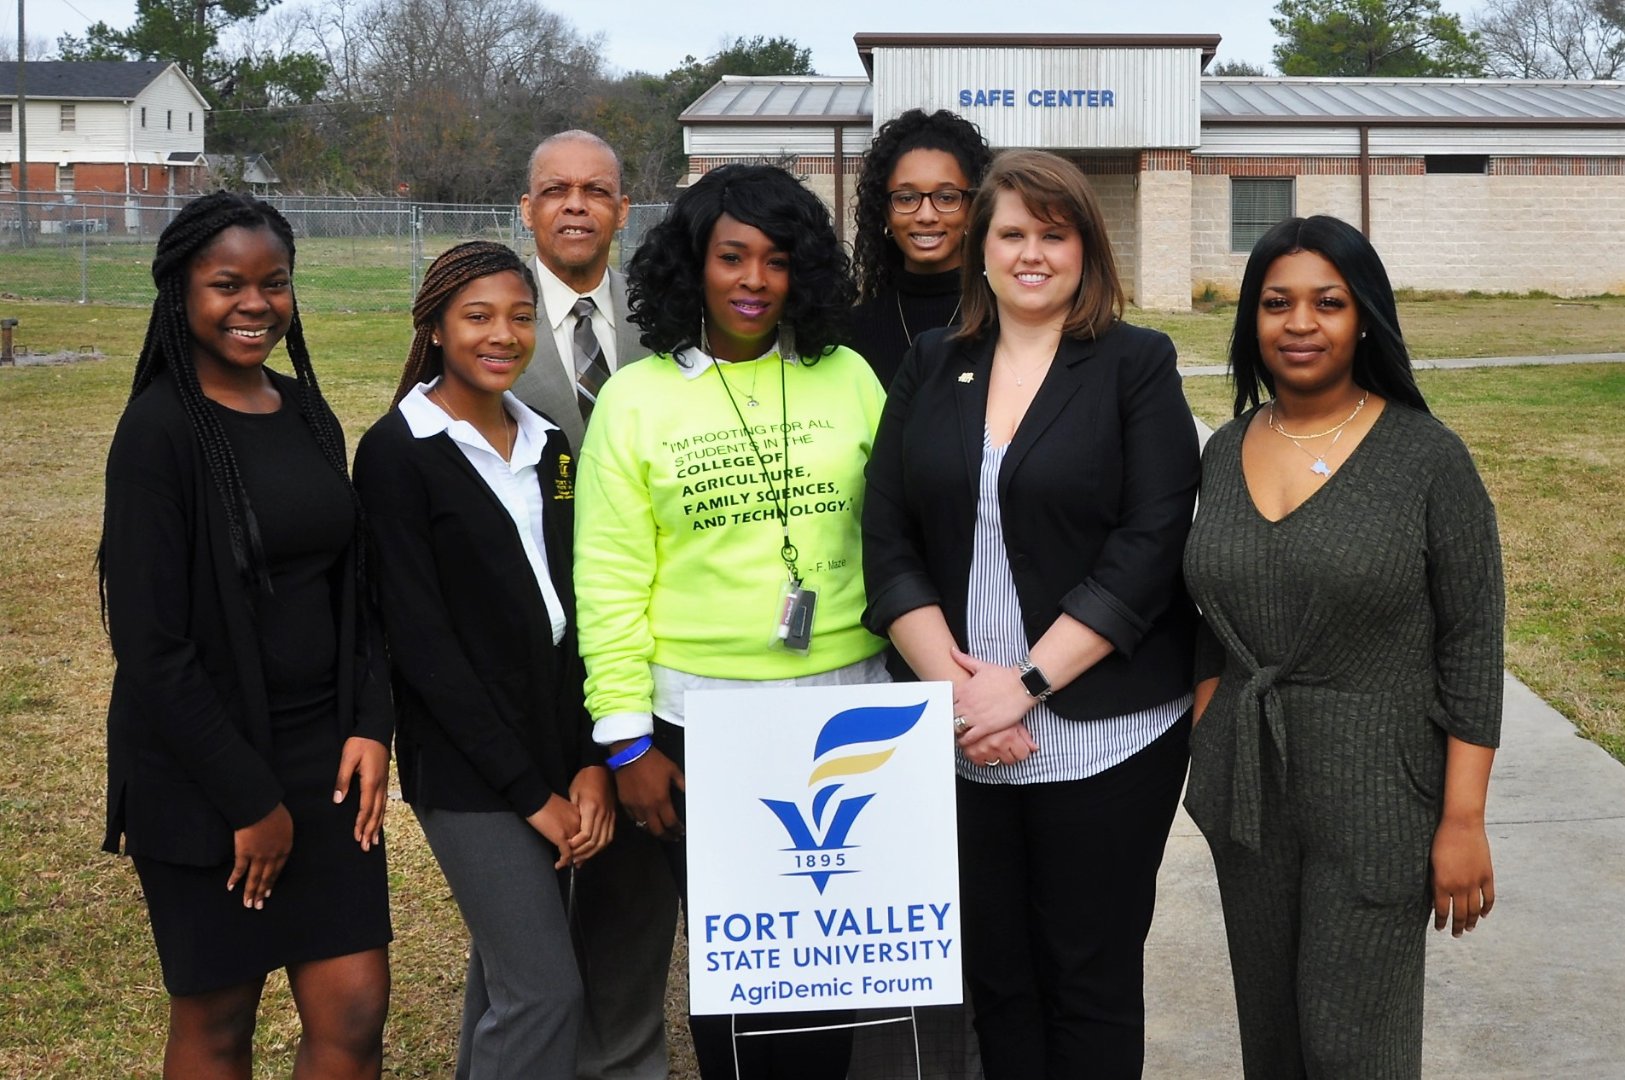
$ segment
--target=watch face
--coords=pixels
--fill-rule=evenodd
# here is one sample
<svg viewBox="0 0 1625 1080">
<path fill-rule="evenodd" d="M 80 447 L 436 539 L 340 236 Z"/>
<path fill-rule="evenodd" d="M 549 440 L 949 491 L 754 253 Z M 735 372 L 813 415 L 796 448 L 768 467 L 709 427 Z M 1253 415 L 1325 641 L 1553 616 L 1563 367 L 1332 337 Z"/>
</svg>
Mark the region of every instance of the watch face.
<svg viewBox="0 0 1625 1080">
<path fill-rule="evenodd" d="M 1050 682 L 1037 667 L 1028 667 L 1020 676 L 1022 682 L 1029 695 L 1036 698 L 1050 691 Z"/>
</svg>

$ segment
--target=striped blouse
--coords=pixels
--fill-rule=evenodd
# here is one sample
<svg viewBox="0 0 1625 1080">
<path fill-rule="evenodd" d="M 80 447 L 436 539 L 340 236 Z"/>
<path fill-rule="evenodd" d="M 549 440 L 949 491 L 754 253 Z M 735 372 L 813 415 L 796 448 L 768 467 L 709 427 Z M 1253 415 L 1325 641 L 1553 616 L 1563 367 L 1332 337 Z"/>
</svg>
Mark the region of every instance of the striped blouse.
<svg viewBox="0 0 1625 1080">
<path fill-rule="evenodd" d="M 1028 729 L 1039 749 L 1019 763 L 989 767 L 968 760 L 961 749 L 956 751 L 957 775 L 980 783 L 1019 784 L 1076 780 L 1096 775 L 1131 757 L 1169 729 L 1192 705 L 1192 695 L 1188 693 L 1167 703 L 1129 714 L 1086 721 L 1068 721 L 1040 702 L 1024 717 Z M 985 428 L 968 596 L 967 644 L 970 654 L 990 663 L 1015 666 L 1028 659 L 1029 648 L 1005 544 L 998 495 L 998 476 L 1009 444 L 995 448 Z"/>
</svg>

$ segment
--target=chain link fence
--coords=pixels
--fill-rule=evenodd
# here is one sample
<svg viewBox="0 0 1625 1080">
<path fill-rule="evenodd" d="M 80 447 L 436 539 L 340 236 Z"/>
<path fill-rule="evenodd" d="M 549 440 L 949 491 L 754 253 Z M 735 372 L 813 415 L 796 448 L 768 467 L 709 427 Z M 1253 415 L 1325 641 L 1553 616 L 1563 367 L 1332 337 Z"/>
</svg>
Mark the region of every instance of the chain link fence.
<svg viewBox="0 0 1625 1080">
<path fill-rule="evenodd" d="M 448 248 L 466 240 L 482 239 L 505 243 L 524 256 L 534 251 L 534 240 L 514 205 L 429 204 L 382 198 L 266 196 L 288 219 L 298 240 L 297 284 L 302 311 L 407 311 L 428 263 Z M 149 267 L 157 238 L 187 199 L 180 197 L 130 197 L 108 192 L 30 193 L 26 201 L 11 193 L 0 195 L 0 296 L 57 301 L 147 306 L 154 296 Z M 612 251 L 612 265 L 624 266 L 650 227 L 664 217 L 667 206 L 634 205 Z"/>
</svg>

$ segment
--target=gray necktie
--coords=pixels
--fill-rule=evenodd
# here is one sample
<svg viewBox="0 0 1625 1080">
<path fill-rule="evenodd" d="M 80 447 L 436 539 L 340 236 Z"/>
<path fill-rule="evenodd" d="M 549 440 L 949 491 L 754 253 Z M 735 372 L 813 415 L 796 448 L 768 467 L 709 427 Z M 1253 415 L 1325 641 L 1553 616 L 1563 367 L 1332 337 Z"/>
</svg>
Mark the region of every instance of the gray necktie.
<svg viewBox="0 0 1625 1080">
<path fill-rule="evenodd" d="M 580 297 L 570 311 L 576 320 L 573 332 L 573 347 L 578 405 L 584 422 L 589 419 L 599 391 L 610 375 L 602 347 L 593 329 L 591 317 L 597 306 L 590 297 Z"/>
</svg>

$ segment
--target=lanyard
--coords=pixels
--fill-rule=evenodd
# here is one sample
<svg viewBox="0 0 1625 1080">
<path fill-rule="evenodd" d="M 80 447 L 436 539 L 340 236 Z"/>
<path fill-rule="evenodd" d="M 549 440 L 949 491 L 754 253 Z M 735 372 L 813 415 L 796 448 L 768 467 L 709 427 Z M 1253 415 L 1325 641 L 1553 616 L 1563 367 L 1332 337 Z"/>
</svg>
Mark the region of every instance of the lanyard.
<svg viewBox="0 0 1625 1080">
<path fill-rule="evenodd" d="M 747 424 L 727 379 L 723 374 L 723 363 L 712 356 L 712 360 L 721 383 L 744 432 L 749 440 L 762 472 L 763 479 L 768 485 L 781 526 L 783 541 L 779 554 L 787 569 L 791 582 L 799 587 L 802 580 L 797 567 L 798 551 L 791 541 L 788 525 L 789 480 L 790 476 L 788 458 L 789 445 L 787 415 L 787 392 L 784 359 L 780 355 L 779 364 L 781 383 L 781 424 L 780 439 L 782 463 L 782 490 L 773 484 L 767 462 L 760 450 L 751 427 Z"/>
</svg>

